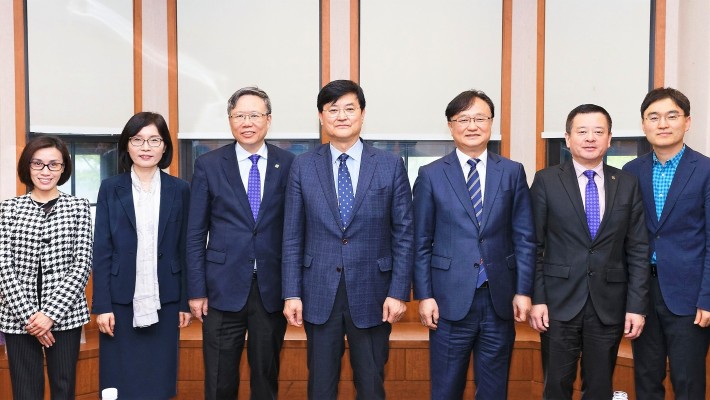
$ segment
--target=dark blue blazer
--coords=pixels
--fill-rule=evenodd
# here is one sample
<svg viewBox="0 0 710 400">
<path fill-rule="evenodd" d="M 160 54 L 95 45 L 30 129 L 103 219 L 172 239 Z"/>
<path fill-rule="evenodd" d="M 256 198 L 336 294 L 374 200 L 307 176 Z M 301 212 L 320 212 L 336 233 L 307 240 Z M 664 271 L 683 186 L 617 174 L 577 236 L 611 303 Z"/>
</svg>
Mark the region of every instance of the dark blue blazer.
<svg viewBox="0 0 710 400">
<path fill-rule="evenodd" d="M 257 263 L 258 285 L 264 307 L 269 312 L 281 311 L 283 307 L 281 292 L 281 251 L 283 228 L 284 195 L 288 176 L 294 154 L 267 143 L 268 154 L 263 196 L 256 223 L 253 217 L 245 188 L 242 181 L 236 157 L 235 142 L 198 157 L 195 164 L 192 186 L 187 238 L 188 299 L 208 297 L 208 305 L 222 311 L 237 312 L 245 306 L 251 288 L 254 259 Z"/>
<path fill-rule="evenodd" d="M 408 301 L 410 297 L 413 256 L 413 239 L 411 191 L 403 161 L 400 157 L 364 144 L 351 221 L 345 229 L 342 225 L 334 182 L 331 154 L 328 143 L 297 157 L 292 167 L 287 190 L 283 252 L 283 294 L 285 298 L 300 297 L 303 303 L 303 319 L 314 324 L 323 324 L 330 316 L 341 276 L 344 272 L 350 310 L 353 322 L 358 328 L 368 328 L 382 324 L 382 310 L 386 296 Z"/>
<path fill-rule="evenodd" d="M 512 299 L 515 294 L 532 296 L 535 259 L 535 241 L 531 200 L 523 165 L 488 151 L 482 223 L 478 227 L 466 184 L 466 180 L 455 151 L 440 159 L 420 168 L 414 187 L 415 240 L 416 248 L 414 279 L 414 295 L 416 299 L 435 298 L 442 318 L 455 321 L 463 319 L 470 309 L 474 298 L 478 273 L 477 265 L 483 258 L 486 268 L 494 310 L 503 319 L 513 319 Z"/>
<path fill-rule="evenodd" d="M 710 159 L 686 146 L 685 151 L 679 162 L 659 220 L 656 213 L 652 179 L 653 157 L 651 152 L 626 164 L 623 169 L 638 177 L 645 210 L 645 218 L 650 245 L 649 258 L 656 251 L 658 278 L 664 301 L 670 310 L 677 315 L 694 315 L 698 308 L 710 311 L 710 210 Z"/>
<path fill-rule="evenodd" d="M 131 174 L 127 172 L 104 180 L 101 184 L 97 198 L 93 253 L 93 290 L 92 313 L 97 314 L 112 312 L 112 303 L 121 304 L 132 304 L 135 289 L 137 240 L 136 218 L 133 200 Z M 179 301 L 181 310 L 189 312 L 185 290 L 185 238 L 189 197 L 189 186 L 187 182 L 160 171 L 161 183 L 158 240 L 158 264 L 157 269 L 161 304 Z"/>
</svg>

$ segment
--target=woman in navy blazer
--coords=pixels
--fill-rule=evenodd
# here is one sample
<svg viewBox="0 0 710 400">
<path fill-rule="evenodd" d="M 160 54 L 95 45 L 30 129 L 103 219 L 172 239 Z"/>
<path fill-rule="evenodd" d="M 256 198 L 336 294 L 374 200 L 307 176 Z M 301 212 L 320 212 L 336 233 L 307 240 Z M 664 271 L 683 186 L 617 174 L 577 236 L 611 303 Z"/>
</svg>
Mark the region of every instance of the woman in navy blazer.
<svg viewBox="0 0 710 400">
<path fill-rule="evenodd" d="M 126 124 L 119 139 L 119 161 L 128 172 L 103 180 L 99 191 L 96 210 L 93 265 L 93 298 L 92 313 L 96 314 L 100 333 L 100 388 L 117 388 L 120 398 L 133 399 L 167 399 L 176 395 L 177 367 L 179 327 L 185 327 L 191 322 L 186 296 L 184 255 L 189 192 L 188 183 L 159 170 L 169 166 L 172 158 L 172 143 L 167 125 L 162 115 L 143 111 L 133 116 Z"/>
</svg>

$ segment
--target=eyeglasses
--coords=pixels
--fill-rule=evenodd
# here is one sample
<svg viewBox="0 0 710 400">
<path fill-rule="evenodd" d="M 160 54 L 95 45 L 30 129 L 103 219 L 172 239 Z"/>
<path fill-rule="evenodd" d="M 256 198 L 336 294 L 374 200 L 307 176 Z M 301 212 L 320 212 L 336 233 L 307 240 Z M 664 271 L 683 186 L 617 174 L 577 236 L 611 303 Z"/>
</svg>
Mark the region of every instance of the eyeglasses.
<svg viewBox="0 0 710 400">
<path fill-rule="evenodd" d="M 61 171 L 64 165 L 63 163 L 53 162 L 46 164 L 38 160 L 32 160 L 29 164 L 31 169 L 34 170 L 40 171 L 44 169 L 46 167 L 51 171 L 56 172 Z"/>
<path fill-rule="evenodd" d="M 130 142 L 133 146 L 137 147 L 141 147 L 146 141 L 150 147 L 159 147 L 163 141 L 161 138 L 154 138 L 144 139 L 134 136 L 129 139 Z"/>
<path fill-rule="evenodd" d="M 488 124 L 492 121 L 493 117 L 483 116 L 477 116 L 473 117 L 465 116 L 460 118 L 449 120 L 456 123 L 462 127 L 468 127 L 472 120 L 476 126 L 484 126 Z"/>
<path fill-rule="evenodd" d="M 255 112 L 251 113 L 240 113 L 228 116 L 238 124 L 245 123 L 247 119 L 253 122 L 260 122 L 270 113 L 258 113 Z"/>
<path fill-rule="evenodd" d="M 324 112 L 328 118 L 333 119 L 337 118 L 343 111 L 347 117 L 352 117 L 356 115 L 356 111 L 360 108 L 358 107 L 349 106 L 344 108 L 337 108 L 335 107 L 324 110 Z"/>
<path fill-rule="evenodd" d="M 655 124 L 660 122 L 661 118 L 665 118 L 667 122 L 671 123 L 676 122 L 680 118 L 685 116 L 684 114 L 680 114 L 675 112 L 670 112 L 672 113 L 669 113 L 664 116 L 662 116 L 658 114 L 652 114 L 644 118 L 645 119 L 650 122 Z"/>
</svg>

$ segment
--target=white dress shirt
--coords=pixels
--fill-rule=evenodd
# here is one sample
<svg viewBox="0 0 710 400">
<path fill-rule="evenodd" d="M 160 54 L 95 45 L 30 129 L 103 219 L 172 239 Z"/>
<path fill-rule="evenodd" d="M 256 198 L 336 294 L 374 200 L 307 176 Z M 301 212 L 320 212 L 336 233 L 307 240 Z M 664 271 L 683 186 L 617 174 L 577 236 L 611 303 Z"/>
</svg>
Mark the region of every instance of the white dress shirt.
<svg viewBox="0 0 710 400">
<path fill-rule="evenodd" d="M 480 161 L 476 165 L 476 170 L 478 171 L 480 179 L 481 193 L 482 204 L 485 208 L 485 183 L 486 179 L 487 157 L 487 148 L 477 157 Z M 463 172 L 464 180 L 464 184 L 469 173 L 471 167 L 468 163 L 468 160 L 473 159 L 462 152 L 457 148 L 456 153 Z"/>
</svg>

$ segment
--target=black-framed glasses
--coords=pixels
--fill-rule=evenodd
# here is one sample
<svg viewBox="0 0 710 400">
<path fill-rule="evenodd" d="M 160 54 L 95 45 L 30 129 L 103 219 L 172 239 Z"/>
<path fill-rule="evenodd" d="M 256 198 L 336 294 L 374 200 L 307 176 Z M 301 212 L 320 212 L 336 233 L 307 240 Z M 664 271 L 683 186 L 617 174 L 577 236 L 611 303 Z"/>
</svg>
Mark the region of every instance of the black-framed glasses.
<svg viewBox="0 0 710 400">
<path fill-rule="evenodd" d="M 253 112 L 251 113 L 239 113 L 229 116 L 229 118 L 240 124 L 246 122 L 247 119 L 253 122 L 261 122 L 266 116 L 271 114 L 265 113 L 261 113 Z"/>
<path fill-rule="evenodd" d="M 493 118 L 486 116 L 476 116 L 472 117 L 464 116 L 457 119 L 452 119 L 451 122 L 455 122 L 461 126 L 469 126 L 472 120 L 477 126 L 484 126 L 491 122 Z"/>
<path fill-rule="evenodd" d="M 42 161 L 36 160 L 32 160 L 29 164 L 32 170 L 40 171 L 47 167 L 50 171 L 57 172 L 62 170 L 64 165 L 63 163 L 55 162 L 51 162 L 48 164 L 43 163 Z"/>
<path fill-rule="evenodd" d="M 163 140 L 162 138 L 154 138 L 144 139 L 134 136 L 129 139 L 129 141 L 133 146 L 137 147 L 141 147 L 146 141 L 150 147 L 158 147 L 162 144 Z"/>
</svg>

